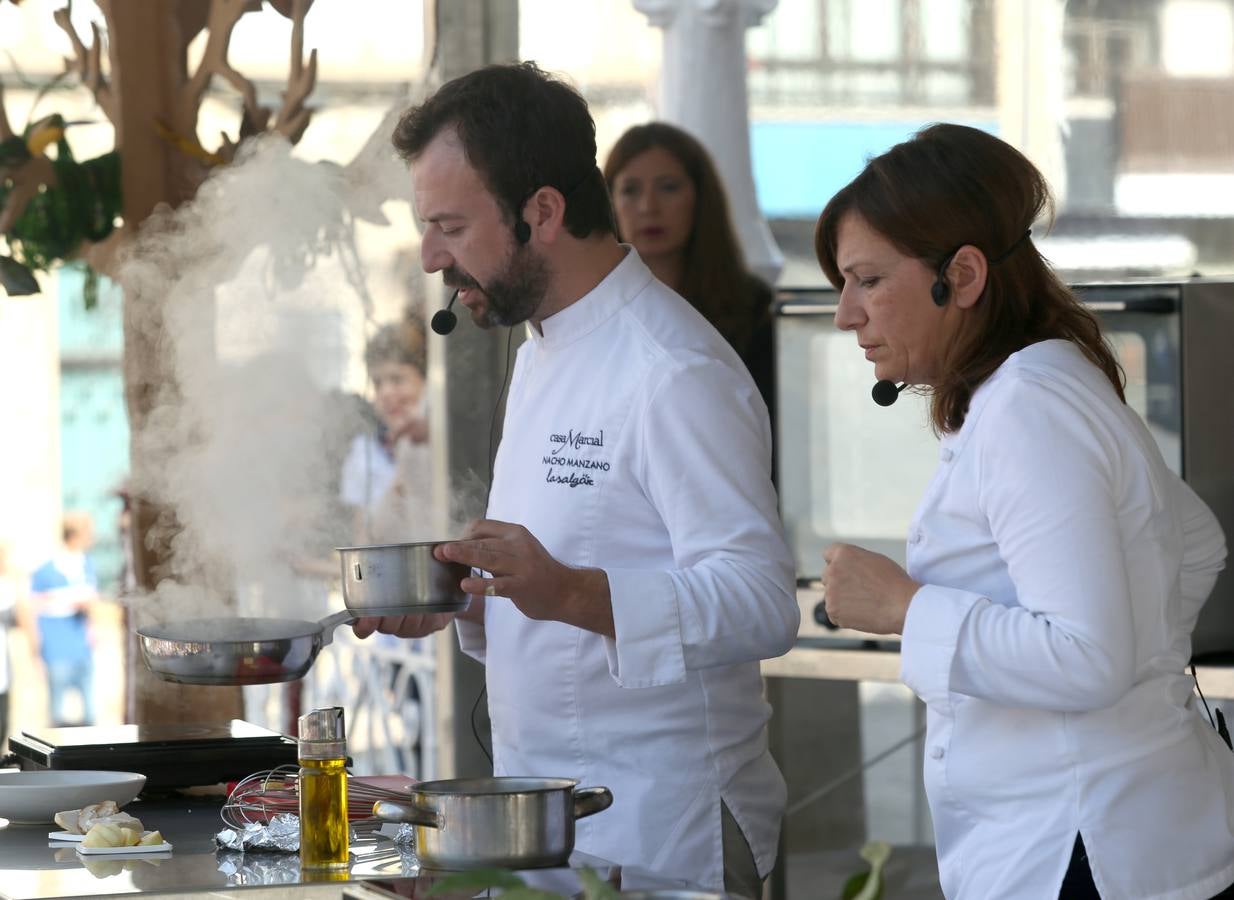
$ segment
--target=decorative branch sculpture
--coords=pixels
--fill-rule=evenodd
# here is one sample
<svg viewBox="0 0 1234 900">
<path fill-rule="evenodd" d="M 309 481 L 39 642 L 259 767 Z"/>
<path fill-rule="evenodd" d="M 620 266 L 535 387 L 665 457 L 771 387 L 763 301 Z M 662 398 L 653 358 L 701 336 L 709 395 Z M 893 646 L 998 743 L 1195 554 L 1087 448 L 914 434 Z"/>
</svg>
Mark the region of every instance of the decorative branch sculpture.
<svg viewBox="0 0 1234 900">
<path fill-rule="evenodd" d="M 311 110 L 305 102 L 315 86 L 317 67 L 317 50 L 311 51 L 306 64 L 303 55 L 303 22 L 313 0 L 270 0 L 272 6 L 293 23 L 290 68 L 283 103 L 271 125 L 272 110 L 259 104 L 254 84 L 231 65 L 228 56 L 230 37 L 241 16 L 255 8 L 251 0 L 211 0 L 206 26 L 208 30 L 207 43 L 198 66 L 181 90 L 177 127 L 181 136 L 194 135 L 200 104 L 213 77 L 217 75 L 225 79 L 241 94 L 243 109 L 238 138 L 235 142 L 225 133 L 215 155 L 225 161 L 230 161 L 243 140 L 256 134 L 271 131 L 282 135 L 294 144 L 301 137 L 311 118 Z"/>
<path fill-rule="evenodd" d="M 276 3 L 277 8 L 293 21 L 291 56 L 287 90 L 283 96 L 283 103 L 276 117 L 274 129 L 294 144 L 298 142 L 311 118 L 311 109 L 306 106 L 306 100 L 315 87 L 317 71 L 317 49 L 310 52 L 307 64 L 303 62 L 303 33 L 304 19 L 313 0 L 293 0 L 290 15 Z"/>
<path fill-rule="evenodd" d="M 72 24 L 70 15 L 71 7 L 64 7 L 53 14 L 54 21 L 68 36 L 75 54 L 74 59 L 64 58 L 66 72 L 75 71 L 81 83 L 90 90 L 97 104 L 114 126 L 117 121 L 116 99 L 111 86 L 102 70 L 103 37 L 97 24 L 92 23 L 92 42 L 89 48 L 85 46 Z M 109 0 L 96 0 L 106 16 L 109 11 Z"/>
<path fill-rule="evenodd" d="M 4 286 L 10 293 L 38 291 L 30 268 L 44 268 L 57 259 L 83 256 L 98 271 L 109 272 L 124 231 L 112 229 L 119 206 L 119 160 L 116 150 L 95 160 L 76 163 L 64 137 L 65 121 L 57 115 L 27 126 L 24 134 L 16 135 L 5 115 L 0 85 L 0 234 L 21 250 L 20 260 L 0 257 Z M 209 167 L 230 162 L 245 139 L 261 133 L 278 133 L 294 144 L 300 139 L 313 114 L 306 101 L 316 86 L 317 50 L 304 55 L 303 25 L 313 0 L 268 0 L 271 6 L 292 22 L 291 53 L 286 89 L 277 112 L 261 105 L 253 82 L 232 66 L 227 55 L 233 30 L 243 15 L 261 9 L 263 0 L 178 0 L 177 13 L 182 52 L 203 28 L 208 32 L 201 61 L 179 89 L 178 104 L 151 124 L 177 151 L 186 185 L 202 181 Z M 103 66 L 107 33 L 94 24 L 89 47 L 71 22 L 71 4 L 53 13 L 54 22 L 68 36 L 74 55 L 64 59 L 66 73 L 74 73 L 114 126 L 119 128 L 119 97 Z M 197 137 L 198 118 L 203 97 L 215 75 L 222 77 L 241 95 L 242 111 L 237 140 L 223 134 L 217 152 L 205 151 Z M 95 0 L 110 31 L 114 22 L 112 0 Z M 54 142 L 57 158 L 50 160 L 43 151 Z"/>
</svg>

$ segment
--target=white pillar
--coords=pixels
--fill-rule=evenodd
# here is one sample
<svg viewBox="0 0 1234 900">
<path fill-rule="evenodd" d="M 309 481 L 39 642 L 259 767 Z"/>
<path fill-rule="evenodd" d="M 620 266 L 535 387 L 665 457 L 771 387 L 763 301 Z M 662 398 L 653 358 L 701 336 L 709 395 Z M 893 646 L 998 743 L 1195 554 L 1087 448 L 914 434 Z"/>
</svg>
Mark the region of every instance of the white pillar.
<svg viewBox="0 0 1234 900">
<path fill-rule="evenodd" d="M 996 5 L 999 136 L 1023 152 L 1044 174 L 1061 210 L 1065 205 L 1067 190 L 1063 135 L 1066 124 L 1064 70 L 1064 34 L 1065 0 L 998 0 Z"/>
<path fill-rule="evenodd" d="M 663 30 L 664 36 L 659 115 L 662 120 L 678 125 L 696 136 L 711 153 L 727 192 L 731 213 L 749 269 L 773 284 L 783 265 L 783 257 L 758 206 L 752 171 L 746 76 L 745 32 L 776 6 L 779 0 L 633 0 L 634 7 L 648 17 L 650 24 Z"/>
</svg>

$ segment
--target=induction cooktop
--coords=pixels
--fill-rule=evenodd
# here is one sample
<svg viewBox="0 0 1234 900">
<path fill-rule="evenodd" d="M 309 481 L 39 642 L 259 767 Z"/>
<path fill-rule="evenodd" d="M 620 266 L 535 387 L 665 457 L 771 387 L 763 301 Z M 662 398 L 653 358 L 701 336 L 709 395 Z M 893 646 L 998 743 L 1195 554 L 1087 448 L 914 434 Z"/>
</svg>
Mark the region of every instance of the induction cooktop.
<svg viewBox="0 0 1234 900">
<path fill-rule="evenodd" d="M 89 769 L 138 772 L 147 776 L 145 793 L 234 781 L 261 770 L 297 763 L 296 740 L 244 720 L 217 722 L 47 728 L 26 731 L 10 737 L 9 746 L 23 770 L 55 769 L 62 770 Z"/>
</svg>

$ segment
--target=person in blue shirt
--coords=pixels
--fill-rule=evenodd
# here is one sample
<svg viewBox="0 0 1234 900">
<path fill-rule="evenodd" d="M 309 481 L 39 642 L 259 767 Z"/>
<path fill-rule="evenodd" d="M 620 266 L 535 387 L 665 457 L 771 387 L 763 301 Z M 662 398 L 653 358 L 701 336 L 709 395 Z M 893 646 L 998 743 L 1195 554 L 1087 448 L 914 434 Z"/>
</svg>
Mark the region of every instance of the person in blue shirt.
<svg viewBox="0 0 1234 900">
<path fill-rule="evenodd" d="M 93 641 L 90 625 L 91 607 L 98 601 L 98 582 L 93 562 L 88 553 L 94 542 L 94 527 L 89 515 L 83 512 L 66 512 L 63 523 L 63 547 L 53 556 L 31 574 L 31 595 L 35 616 L 38 655 L 45 667 L 48 681 L 49 713 L 53 727 L 75 724 L 91 725 L 96 721 L 93 694 Z M 70 720 L 68 697 L 73 690 L 80 695 L 82 714 L 77 722 Z"/>
</svg>

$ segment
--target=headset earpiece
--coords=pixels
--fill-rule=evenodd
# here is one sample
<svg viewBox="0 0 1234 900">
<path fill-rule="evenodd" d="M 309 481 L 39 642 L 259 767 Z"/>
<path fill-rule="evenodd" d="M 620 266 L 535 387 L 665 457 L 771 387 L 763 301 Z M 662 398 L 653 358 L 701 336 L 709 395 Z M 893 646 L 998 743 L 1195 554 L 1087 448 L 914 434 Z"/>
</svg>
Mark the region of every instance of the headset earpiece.
<svg viewBox="0 0 1234 900">
<path fill-rule="evenodd" d="M 959 247 L 944 258 L 938 269 L 935 281 L 931 287 L 930 291 L 934 304 L 940 307 L 945 306 L 949 298 L 949 285 L 946 279 L 946 272 Z"/>
<path fill-rule="evenodd" d="M 946 305 L 948 299 L 949 287 L 944 277 L 940 274 L 936 280 L 932 285 L 930 291 L 933 301 L 939 307 Z"/>
<path fill-rule="evenodd" d="M 520 244 L 527 244 L 531 238 L 531 228 L 528 222 L 524 220 L 519 220 L 514 227 L 514 234 L 516 241 Z"/>
</svg>

